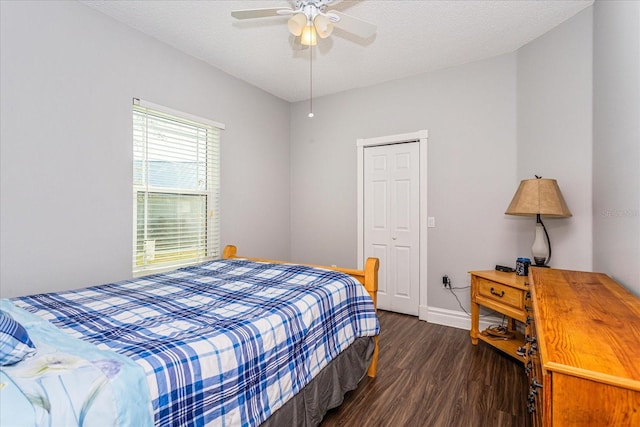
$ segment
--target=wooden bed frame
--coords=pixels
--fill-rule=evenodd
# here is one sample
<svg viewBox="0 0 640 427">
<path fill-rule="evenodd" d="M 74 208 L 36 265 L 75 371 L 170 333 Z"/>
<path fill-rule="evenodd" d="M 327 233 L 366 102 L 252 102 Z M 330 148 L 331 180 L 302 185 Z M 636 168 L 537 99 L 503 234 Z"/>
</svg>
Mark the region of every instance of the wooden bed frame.
<svg viewBox="0 0 640 427">
<path fill-rule="evenodd" d="M 337 267 L 308 264 L 304 265 L 337 271 L 350 275 L 360 282 L 365 288 L 373 300 L 374 308 L 377 308 L 378 273 L 379 267 L 379 262 L 378 258 L 369 257 L 366 261 L 364 270 L 350 269 Z M 240 258 L 254 261 L 285 264 L 292 264 L 291 262 L 275 260 L 237 256 L 237 248 L 233 245 L 228 245 L 224 248 L 223 255 L 224 259 Z M 368 369 L 367 374 L 370 378 L 375 378 L 377 373 L 378 355 L 379 351 L 378 340 L 378 336 L 376 336 L 373 358 Z"/>
</svg>

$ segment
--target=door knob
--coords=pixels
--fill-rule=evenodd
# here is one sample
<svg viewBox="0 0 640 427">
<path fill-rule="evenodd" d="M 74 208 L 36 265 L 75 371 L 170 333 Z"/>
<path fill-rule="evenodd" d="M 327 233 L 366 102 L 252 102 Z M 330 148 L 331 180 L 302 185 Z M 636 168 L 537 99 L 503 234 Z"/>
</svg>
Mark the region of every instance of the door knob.
<svg viewBox="0 0 640 427">
<path fill-rule="evenodd" d="M 397 237 L 393 236 L 395 237 L 392 237 L 392 240 L 397 240 Z"/>
</svg>

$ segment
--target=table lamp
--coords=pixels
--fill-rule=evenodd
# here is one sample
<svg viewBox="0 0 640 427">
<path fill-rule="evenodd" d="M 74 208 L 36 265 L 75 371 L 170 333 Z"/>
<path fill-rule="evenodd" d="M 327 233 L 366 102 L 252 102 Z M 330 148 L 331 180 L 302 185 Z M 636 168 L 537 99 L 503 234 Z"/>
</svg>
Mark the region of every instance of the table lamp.
<svg viewBox="0 0 640 427">
<path fill-rule="evenodd" d="M 535 237 L 532 248 L 532 253 L 535 264 L 535 266 L 542 267 L 546 266 L 551 258 L 551 246 L 548 233 L 541 219 L 541 216 L 555 217 L 558 218 L 573 216 L 568 208 L 557 183 L 555 179 L 544 179 L 536 175 L 535 179 L 522 180 L 510 204 L 505 213 L 509 215 L 530 216 L 536 216 L 536 226 Z"/>
</svg>

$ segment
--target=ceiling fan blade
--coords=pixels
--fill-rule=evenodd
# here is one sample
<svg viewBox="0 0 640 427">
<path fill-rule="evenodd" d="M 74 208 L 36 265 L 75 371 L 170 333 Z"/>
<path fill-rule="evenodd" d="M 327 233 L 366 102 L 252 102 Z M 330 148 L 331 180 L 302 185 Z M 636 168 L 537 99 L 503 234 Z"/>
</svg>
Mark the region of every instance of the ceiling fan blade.
<svg viewBox="0 0 640 427">
<path fill-rule="evenodd" d="M 326 14 L 334 24 L 334 26 L 363 38 L 368 38 L 376 34 L 377 26 L 368 22 L 362 20 L 349 15 L 344 14 L 338 11 L 332 10 Z"/>
<path fill-rule="evenodd" d="M 293 14 L 291 13 L 295 12 L 289 8 L 261 8 L 257 9 L 237 10 L 231 12 L 231 16 L 237 19 L 248 19 L 268 17 Z"/>
</svg>

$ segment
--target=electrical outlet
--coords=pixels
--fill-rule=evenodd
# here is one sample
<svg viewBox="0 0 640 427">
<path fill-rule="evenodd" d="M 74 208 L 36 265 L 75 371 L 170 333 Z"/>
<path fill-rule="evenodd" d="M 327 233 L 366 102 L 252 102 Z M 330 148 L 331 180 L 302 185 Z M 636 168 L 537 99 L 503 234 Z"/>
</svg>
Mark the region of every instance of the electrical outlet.
<svg viewBox="0 0 640 427">
<path fill-rule="evenodd" d="M 451 287 L 451 282 L 448 276 L 446 275 L 445 274 L 442 278 L 442 284 L 443 288 L 448 289 L 452 288 Z"/>
</svg>

